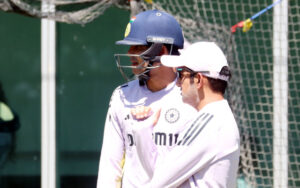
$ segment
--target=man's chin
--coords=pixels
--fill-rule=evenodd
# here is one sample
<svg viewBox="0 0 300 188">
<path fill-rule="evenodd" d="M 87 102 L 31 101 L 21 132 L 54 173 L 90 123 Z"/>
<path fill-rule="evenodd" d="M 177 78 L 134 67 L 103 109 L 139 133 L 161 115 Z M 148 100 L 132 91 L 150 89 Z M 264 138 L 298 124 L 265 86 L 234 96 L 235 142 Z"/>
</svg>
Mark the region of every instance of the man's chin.
<svg viewBox="0 0 300 188">
<path fill-rule="evenodd" d="M 187 104 L 191 105 L 191 102 L 188 100 L 181 94 L 182 96 L 182 101 Z"/>
</svg>

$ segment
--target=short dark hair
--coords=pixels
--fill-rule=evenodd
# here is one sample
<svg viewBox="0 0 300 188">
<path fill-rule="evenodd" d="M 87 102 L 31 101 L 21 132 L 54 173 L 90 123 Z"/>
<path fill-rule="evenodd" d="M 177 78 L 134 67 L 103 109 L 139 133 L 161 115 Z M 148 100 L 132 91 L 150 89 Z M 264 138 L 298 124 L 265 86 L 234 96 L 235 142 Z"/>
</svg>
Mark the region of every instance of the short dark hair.
<svg viewBox="0 0 300 188">
<path fill-rule="evenodd" d="M 211 88 L 214 92 L 219 92 L 223 94 L 224 95 L 228 84 L 227 81 L 222 80 L 218 79 L 211 78 L 207 77 L 208 80 Z M 228 76 L 230 80 L 231 76 L 231 73 L 228 67 L 229 66 L 225 66 L 221 69 L 220 74 L 221 75 Z"/>
</svg>

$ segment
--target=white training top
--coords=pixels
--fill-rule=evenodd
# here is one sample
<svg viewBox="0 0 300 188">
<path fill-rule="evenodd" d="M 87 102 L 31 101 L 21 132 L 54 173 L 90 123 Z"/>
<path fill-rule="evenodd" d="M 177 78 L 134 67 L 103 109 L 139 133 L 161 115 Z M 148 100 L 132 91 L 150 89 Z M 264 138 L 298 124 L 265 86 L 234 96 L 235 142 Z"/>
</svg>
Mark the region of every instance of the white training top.
<svg viewBox="0 0 300 188">
<path fill-rule="evenodd" d="M 207 105 L 199 111 L 195 118 L 179 136 L 179 140 L 174 148 L 170 152 L 163 155 L 158 155 L 159 152 L 151 139 L 151 132 L 153 128 L 147 123 L 134 127 L 134 136 L 136 143 L 139 157 L 143 166 L 149 175 L 151 179 L 145 187 L 158 188 L 170 187 L 211 188 L 235 188 L 240 152 L 239 143 L 240 141 L 238 128 L 231 110 L 226 100 L 221 100 Z M 150 117 L 148 121 L 152 121 Z M 190 181 L 186 182 L 187 178 Z"/>
<path fill-rule="evenodd" d="M 115 188 L 121 185 L 124 188 L 142 188 L 150 180 L 149 176 L 141 164 L 136 149 L 136 142 L 133 136 L 132 128 L 134 125 L 138 125 L 143 121 L 138 121 L 132 118 L 130 110 L 141 105 L 150 107 L 154 112 L 162 107 L 160 121 L 151 132 L 151 140 L 153 134 L 153 140 L 156 145 L 156 150 L 158 153 L 163 155 L 169 151 L 178 141 L 178 135 L 184 128 L 186 121 L 190 120 L 197 112 L 194 108 L 182 102 L 180 88 L 176 86 L 176 80 L 170 84 L 163 90 L 156 92 L 152 92 L 145 86 L 140 86 L 137 79 L 117 88 L 112 95 L 105 125 L 98 177 L 97 188 Z M 121 162 L 125 154 L 125 163 L 122 170 Z"/>
</svg>

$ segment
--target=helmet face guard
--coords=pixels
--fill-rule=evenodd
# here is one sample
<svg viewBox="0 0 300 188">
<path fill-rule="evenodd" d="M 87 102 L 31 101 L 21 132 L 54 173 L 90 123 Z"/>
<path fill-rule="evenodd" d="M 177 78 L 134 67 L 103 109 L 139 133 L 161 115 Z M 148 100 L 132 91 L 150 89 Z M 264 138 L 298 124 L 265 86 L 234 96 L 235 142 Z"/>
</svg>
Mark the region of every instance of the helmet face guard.
<svg viewBox="0 0 300 188">
<path fill-rule="evenodd" d="M 138 58 L 142 59 L 142 56 L 137 54 L 116 54 L 114 55 L 116 62 L 117 66 L 121 74 L 127 82 L 134 79 L 143 77 L 144 79 L 148 79 L 149 76 L 148 73 L 151 70 L 159 67 L 162 65 L 157 66 L 153 66 L 151 62 L 143 59 L 143 62 L 142 62 L 137 65 L 129 65 L 131 64 L 130 59 L 134 58 Z M 123 60 L 126 58 L 128 60 Z"/>
<path fill-rule="evenodd" d="M 125 80 L 128 81 L 138 78 L 141 82 L 141 80 L 146 81 L 149 79 L 149 74 L 150 70 L 160 67 L 162 65 L 153 66 L 154 61 L 155 62 L 160 62 L 160 56 L 157 55 L 161 52 L 161 51 L 163 44 L 153 43 L 147 50 L 140 54 L 116 54 L 114 55 L 116 62 L 118 68 Z"/>
</svg>

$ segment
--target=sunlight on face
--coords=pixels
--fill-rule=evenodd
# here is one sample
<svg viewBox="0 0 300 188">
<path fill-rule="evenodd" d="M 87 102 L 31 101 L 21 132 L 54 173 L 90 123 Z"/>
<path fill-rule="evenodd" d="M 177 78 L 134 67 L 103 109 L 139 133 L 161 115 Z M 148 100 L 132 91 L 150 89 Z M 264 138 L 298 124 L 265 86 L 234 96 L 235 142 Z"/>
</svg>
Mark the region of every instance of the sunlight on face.
<svg viewBox="0 0 300 188">
<path fill-rule="evenodd" d="M 191 82 L 191 78 L 184 80 L 181 86 L 182 90 L 182 98 L 183 102 L 184 102 L 191 105 L 192 106 L 196 107 L 199 102 L 198 93 L 198 91 L 195 83 L 193 82 Z"/>
<path fill-rule="evenodd" d="M 194 80 L 194 76 L 191 72 L 182 70 L 184 71 L 177 72 L 179 73 L 179 77 L 177 83 L 177 85 L 181 87 L 182 97 L 183 102 L 184 102 L 191 105 L 191 106 L 196 107 L 199 102 L 197 85 Z"/>
</svg>

